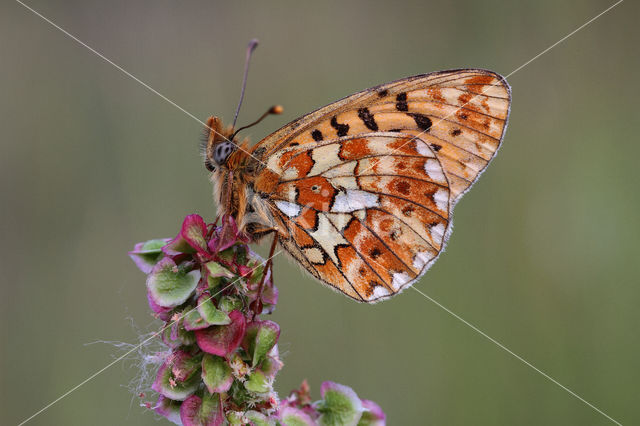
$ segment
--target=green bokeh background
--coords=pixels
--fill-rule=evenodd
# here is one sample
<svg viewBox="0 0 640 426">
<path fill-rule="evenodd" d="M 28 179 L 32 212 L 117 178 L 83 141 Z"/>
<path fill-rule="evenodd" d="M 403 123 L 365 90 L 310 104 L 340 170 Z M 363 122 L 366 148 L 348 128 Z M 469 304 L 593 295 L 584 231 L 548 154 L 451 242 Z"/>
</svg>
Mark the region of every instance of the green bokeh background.
<svg viewBox="0 0 640 426">
<path fill-rule="evenodd" d="M 185 214 L 196 212 L 211 220 L 215 214 L 210 185 L 197 148 L 201 125 L 13 1 L 0 5 L 0 189 L 1 273 L 0 320 L 0 424 L 17 424 L 122 353 L 108 344 L 85 345 L 96 340 L 136 342 L 140 333 L 155 330 L 145 299 L 144 277 L 125 254 L 138 241 L 175 234 Z M 512 115 L 503 148 L 494 163 L 456 209 L 455 229 L 446 252 L 416 287 L 624 424 L 640 424 L 639 260 L 638 122 L 639 6 L 629 0 L 510 77 L 513 93 Z M 259 37 L 240 123 L 251 121 L 273 103 L 283 104 L 286 112 L 248 131 L 254 141 L 299 115 L 366 87 L 411 75 L 450 68 L 483 67 L 506 75 L 613 3 L 606 1 L 310 2 L 32 1 L 27 3 L 202 120 L 212 113 L 231 121 L 238 96 L 245 46 L 249 39 Z M 389 425 L 606 425 L 608 420 L 413 290 L 376 306 L 359 305 L 319 285 L 282 256 L 274 263 L 281 299 L 273 318 L 283 327 L 280 343 L 285 365 L 275 385 L 282 397 L 307 377 L 316 397 L 323 379 L 351 385 L 361 397 L 376 400 L 387 413 Z M 156 417 L 138 406 L 138 399 L 125 388 L 137 373 L 133 360 L 113 366 L 31 421 L 31 425 L 157 425 Z"/>
</svg>

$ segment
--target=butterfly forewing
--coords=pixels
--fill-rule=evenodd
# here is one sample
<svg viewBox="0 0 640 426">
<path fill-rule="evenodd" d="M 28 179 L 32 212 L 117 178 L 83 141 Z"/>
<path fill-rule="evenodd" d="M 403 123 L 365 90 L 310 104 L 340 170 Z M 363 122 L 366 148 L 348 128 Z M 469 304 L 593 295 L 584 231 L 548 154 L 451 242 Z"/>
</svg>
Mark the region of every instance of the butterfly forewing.
<svg viewBox="0 0 640 426">
<path fill-rule="evenodd" d="M 510 88 L 502 77 L 492 72 L 483 70 L 458 70 L 441 72 L 412 77 L 383 85 L 352 95 L 300 118 L 264 139 L 258 146 L 263 148 L 263 160 L 276 161 L 275 157 L 284 149 L 340 137 L 374 131 L 399 131 L 420 136 L 432 146 L 442 164 L 451 185 L 453 203 L 469 187 L 496 153 L 501 141 L 508 117 L 510 102 Z"/>
<path fill-rule="evenodd" d="M 497 74 L 482 70 L 457 70 L 411 77 L 357 93 L 302 117 L 272 134 L 254 147 L 253 153 L 266 164 L 255 180 L 256 188 L 265 193 L 276 222 L 286 229 L 279 232 L 281 245 L 314 277 L 358 301 L 373 302 L 392 296 L 408 286 L 427 270 L 444 248 L 450 229 L 450 219 L 455 202 L 474 182 L 496 153 L 507 123 L 510 101 L 510 90 L 505 80 Z"/>
</svg>

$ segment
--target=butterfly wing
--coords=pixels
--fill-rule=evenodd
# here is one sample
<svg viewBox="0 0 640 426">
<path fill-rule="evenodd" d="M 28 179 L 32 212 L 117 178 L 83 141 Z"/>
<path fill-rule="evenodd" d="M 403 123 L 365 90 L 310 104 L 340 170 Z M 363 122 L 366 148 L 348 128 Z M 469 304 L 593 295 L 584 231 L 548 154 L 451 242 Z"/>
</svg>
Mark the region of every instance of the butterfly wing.
<svg viewBox="0 0 640 426">
<path fill-rule="evenodd" d="M 387 298 L 409 286 L 425 272 L 443 249 L 450 230 L 450 218 L 454 204 L 472 184 L 494 156 L 502 139 L 509 113 L 510 89 L 503 78 L 492 72 L 481 70 L 457 70 L 411 77 L 360 92 L 302 117 L 272 134 L 255 146 L 253 154 L 267 164 L 256 178 L 256 186 L 265 194 L 275 219 L 288 230 L 279 237 L 281 245 L 317 279 L 359 301 L 373 302 Z"/>
<path fill-rule="evenodd" d="M 464 69 L 439 72 L 410 77 L 362 91 L 319 109 L 292 122 L 262 140 L 256 147 L 256 153 L 276 174 L 280 171 L 277 165 L 285 148 L 315 143 L 326 140 L 373 131 L 401 131 L 409 134 L 418 135 L 432 147 L 443 166 L 452 191 L 451 203 L 455 203 L 487 166 L 499 148 L 508 119 L 511 95 L 509 86 L 503 77 L 490 71 L 475 69 Z"/>
<path fill-rule="evenodd" d="M 430 147 L 422 140 L 413 136 L 394 133 L 377 132 L 340 138 L 307 145 L 306 149 L 298 150 L 287 162 L 286 170 L 270 198 L 276 207 L 275 213 L 288 229 L 288 238 L 281 238 L 282 245 L 315 277 L 358 300 L 372 302 L 388 297 L 400 291 L 426 271 L 442 249 L 449 227 L 449 186 L 440 164 Z"/>
</svg>

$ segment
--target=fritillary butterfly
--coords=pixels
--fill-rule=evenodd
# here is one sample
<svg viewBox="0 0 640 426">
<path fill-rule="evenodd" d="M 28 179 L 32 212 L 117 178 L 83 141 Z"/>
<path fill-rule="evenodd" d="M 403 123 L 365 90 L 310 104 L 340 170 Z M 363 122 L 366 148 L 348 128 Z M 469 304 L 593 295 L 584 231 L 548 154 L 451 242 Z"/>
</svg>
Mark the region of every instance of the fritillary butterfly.
<svg viewBox="0 0 640 426">
<path fill-rule="evenodd" d="M 294 120 L 250 148 L 247 142 L 237 140 L 233 127 L 225 128 L 217 117 L 209 118 L 205 162 L 210 171 L 221 213 L 233 216 L 240 230 L 256 241 L 269 234 L 274 236 L 273 249 L 277 242 L 316 279 L 360 302 L 373 303 L 390 297 L 407 288 L 425 273 L 441 253 L 450 234 L 452 212 L 456 203 L 478 178 L 497 152 L 506 129 L 510 106 L 510 88 L 504 78 L 494 72 L 478 69 L 461 69 L 414 76 L 361 91 Z M 270 112 L 279 113 L 275 106 Z"/>
</svg>

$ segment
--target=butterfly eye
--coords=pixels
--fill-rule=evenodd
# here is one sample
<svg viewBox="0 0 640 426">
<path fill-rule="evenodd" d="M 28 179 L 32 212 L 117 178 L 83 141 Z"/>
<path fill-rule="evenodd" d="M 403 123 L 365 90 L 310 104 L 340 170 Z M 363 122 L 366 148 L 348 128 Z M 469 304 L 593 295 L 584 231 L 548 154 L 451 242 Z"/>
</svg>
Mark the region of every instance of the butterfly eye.
<svg viewBox="0 0 640 426">
<path fill-rule="evenodd" d="M 213 157 L 214 160 L 217 165 L 224 165 L 229 156 L 235 149 L 235 145 L 229 141 L 218 144 L 214 150 Z"/>
</svg>

